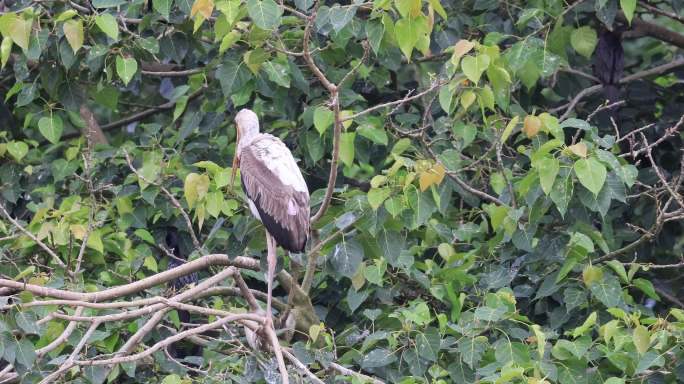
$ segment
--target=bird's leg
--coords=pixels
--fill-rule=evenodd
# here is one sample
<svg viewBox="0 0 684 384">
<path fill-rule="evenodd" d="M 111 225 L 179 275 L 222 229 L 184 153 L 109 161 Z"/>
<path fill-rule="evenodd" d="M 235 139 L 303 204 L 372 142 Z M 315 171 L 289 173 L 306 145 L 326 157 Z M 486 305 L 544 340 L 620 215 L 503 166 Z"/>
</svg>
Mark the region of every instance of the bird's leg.
<svg viewBox="0 0 684 384">
<path fill-rule="evenodd" d="M 267 239 L 267 262 L 268 266 L 267 273 L 267 305 L 266 312 L 267 320 L 270 324 L 271 328 L 273 326 L 272 317 L 272 309 L 271 305 L 272 301 L 272 288 L 277 260 L 276 257 L 276 245 L 275 240 L 267 231 L 266 235 Z"/>
</svg>

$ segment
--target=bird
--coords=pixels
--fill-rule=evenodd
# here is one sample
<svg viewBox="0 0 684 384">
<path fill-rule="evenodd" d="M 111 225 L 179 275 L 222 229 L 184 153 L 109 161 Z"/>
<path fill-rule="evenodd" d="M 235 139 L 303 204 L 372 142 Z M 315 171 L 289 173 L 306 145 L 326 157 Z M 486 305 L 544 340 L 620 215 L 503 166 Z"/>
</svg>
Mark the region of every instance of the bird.
<svg viewBox="0 0 684 384">
<path fill-rule="evenodd" d="M 253 216 L 263 224 L 266 230 L 267 254 L 267 297 L 266 320 L 272 324 L 271 312 L 272 288 L 276 264 L 276 250 L 277 246 L 294 253 L 304 252 L 309 235 L 310 221 L 309 190 L 302 174 L 291 152 L 279 138 L 267 133 L 260 133 L 259 119 L 255 112 L 249 109 L 242 109 L 235 116 L 237 138 L 231 178 L 231 189 L 234 185 L 237 169 L 240 169 L 240 177 L 249 208 Z"/>
<path fill-rule="evenodd" d="M 612 31 L 603 28 L 600 32 L 595 54 L 593 68 L 593 72 L 602 84 L 604 93 L 607 100 L 611 103 L 617 101 L 619 94 L 619 83 L 623 73 L 624 65 L 624 53 L 621 41 L 622 39 L 622 30 L 616 30 Z"/>
</svg>

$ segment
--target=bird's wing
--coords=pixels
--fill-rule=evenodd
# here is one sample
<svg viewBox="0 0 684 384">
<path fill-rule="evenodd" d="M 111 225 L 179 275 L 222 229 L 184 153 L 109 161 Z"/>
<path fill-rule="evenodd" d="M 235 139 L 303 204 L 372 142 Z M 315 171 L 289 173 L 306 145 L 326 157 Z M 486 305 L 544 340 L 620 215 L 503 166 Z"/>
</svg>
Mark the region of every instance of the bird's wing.
<svg viewBox="0 0 684 384">
<path fill-rule="evenodd" d="M 301 252 L 304 248 L 309 230 L 309 192 L 303 177 L 291 153 L 284 143 L 274 136 L 266 134 L 261 134 L 249 145 L 244 148 L 240 155 L 240 166 L 242 183 L 247 196 L 255 205 L 259 213 L 259 217 L 269 232 L 283 248 L 296 252 Z"/>
</svg>

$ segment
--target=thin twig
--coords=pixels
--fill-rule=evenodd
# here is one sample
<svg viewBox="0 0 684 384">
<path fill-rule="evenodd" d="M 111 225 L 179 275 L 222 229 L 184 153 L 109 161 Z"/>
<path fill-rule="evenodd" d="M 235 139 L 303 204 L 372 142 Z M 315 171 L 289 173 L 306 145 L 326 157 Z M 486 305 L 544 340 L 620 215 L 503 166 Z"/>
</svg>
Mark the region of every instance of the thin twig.
<svg viewBox="0 0 684 384">
<path fill-rule="evenodd" d="M 140 70 L 143 75 L 163 77 L 185 77 L 204 72 L 207 68 L 194 68 L 190 69 L 171 71 L 162 71 Z"/>
<path fill-rule="evenodd" d="M 408 95 L 401 99 L 376 105 L 361 111 L 349 116 L 345 117 L 340 121 L 344 122 L 350 120 L 352 120 L 369 113 L 383 108 L 394 106 L 400 106 L 408 102 L 419 98 L 439 88 L 447 83 L 446 81 L 435 81 L 429 88 L 419 93 L 410 96 Z"/>
<path fill-rule="evenodd" d="M 41 247 L 44 251 L 48 253 L 56 264 L 62 268 L 67 269 L 66 264 L 60 259 L 58 255 L 45 244 L 34 235 L 22 226 L 19 222 L 12 218 L 5 208 L 3 204 L 0 204 L 0 211 L 7 220 L 11 223 L 19 230 L 30 238 Z M 72 271 L 67 271 L 70 275 Z"/>
</svg>

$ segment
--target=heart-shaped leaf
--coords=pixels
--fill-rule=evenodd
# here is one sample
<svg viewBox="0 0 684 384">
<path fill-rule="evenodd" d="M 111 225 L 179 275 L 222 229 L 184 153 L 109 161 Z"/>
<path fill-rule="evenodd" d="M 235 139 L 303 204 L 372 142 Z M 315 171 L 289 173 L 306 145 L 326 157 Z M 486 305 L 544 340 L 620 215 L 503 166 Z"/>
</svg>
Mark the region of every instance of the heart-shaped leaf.
<svg viewBox="0 0 684 384">
<path fill-rule="evenodd" d="M 334 121 L 334 116 L 333 112 L 329 109 L 322 106 L 320 106 L 315 109 L 314 114 L 314 125 L 321 136 L 333 123 Z"/>
<path fill-rule="evenodd" d="M 57 115 L 51 115 L 48 117 L 43 117 L 39 120 L 38 125 L 39 130 L 44 137 L 53 144 L 57 144 L 61 137 L 63 130 L 63 122 L 61 118 Z"/>
<path fill-rule="evenodd" d="M 137 71 L 138 66 L 136 60 L 132 58 L 124 58 L 121 56 L 117 56 L 116 61 L 116 67 L 117 73 L 126 86 L 131 81 Z"/>
<path fill-rule="evenodd" d="M 96 17 L 95 22 L 102 32 L 103 32 L 114 40 L 118 40 L 119 34 L 118 24 L 114 16 L 108 13 L 104 13 Z"/>
<path fill-rule="evenodd" d="M 490 61 L 489 56 L 485 55 L 478 55 L 477 57 L 469 56 L 464 57 L 461 62 L 462 69 L 467 78 L 474 83 L 478 83 L 479 80 L 484 71 L 488 68 Z"/>
<path fill-rule="evenodd" d="M 594 194 L 596 197 L 604 185 L 606 179 L 607 173 L 605 166 L 595 158 L 591 157 L 587 159 L 581 159 L 576 162 L 574 166 L 574 170 L 581 184 Z"/>
<path fill-rule="evenodd" d="M 597 36 L 596 32 L 592 28 L 588 26 L 584 26 L 574 30 L 571 34 L 570 39 L 571 44 L 574 49 L 581 55 L 587 58 L 590 58 L 597 44 Z"/>
<path fill-rule="evenodd" d="M 21 141 L 13 141 L 6 144 L 8 145 L 6 147 L 9 153 L 16 161 L 20 161 L 28 152 L 28 145 Z"/>
<path fill-rule="evenodd" d="M 72 19 L 64 22 L 63 28 L 64 34 L 66 38 L 74 53 L 75 53 L 83 46 L 84 38 L 83 23 L 80 19 L 76 20 Z"/>
<path fill-rule="evenodd" d="M 281 8 L 276 3 L 274 0 L 247 0 L 247 10 L 250 17 L 256 26 L 262 29 L 269 30 L 276 28 L 280 25 L 282 12 Z"/>
</svg>

